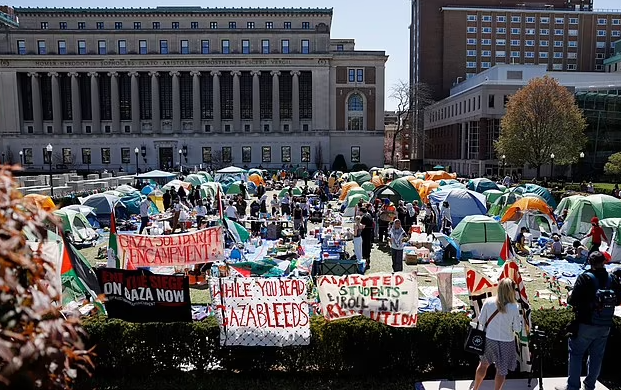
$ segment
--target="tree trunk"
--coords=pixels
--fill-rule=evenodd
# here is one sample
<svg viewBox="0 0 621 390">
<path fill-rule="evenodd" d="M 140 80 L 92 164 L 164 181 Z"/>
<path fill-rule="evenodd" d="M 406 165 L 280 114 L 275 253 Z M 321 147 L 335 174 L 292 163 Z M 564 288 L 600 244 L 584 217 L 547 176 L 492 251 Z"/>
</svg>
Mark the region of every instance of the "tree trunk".
<svg viewBox="0 0 621 390">
<path fill-rule="evenodd" d="M 536 168 L 537 168 L 536 171 L 536 179 L 539 180 L 540 180 L 540 174 L 541 164 L 538 164 Z"/>
<path fill-rule="evenodd" d="M 396 141 L 398 134 L 398 130 L 395 132 L 395 136 L 394 134 L 392 142 L 391 159 L 391 164 L 396 167 L 398 165 L 396 164 L 395 163 L 395 155 Z"/>
</svg>

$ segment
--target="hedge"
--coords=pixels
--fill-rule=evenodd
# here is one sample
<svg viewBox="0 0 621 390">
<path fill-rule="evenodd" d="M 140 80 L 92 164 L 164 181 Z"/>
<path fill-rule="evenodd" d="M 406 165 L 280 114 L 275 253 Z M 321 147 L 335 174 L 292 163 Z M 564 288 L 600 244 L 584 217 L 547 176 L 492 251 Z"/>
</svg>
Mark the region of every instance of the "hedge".
<svg viewBox="0 0 621 390">
<path fill-rule="evenodd" d="M 362 317 L 328 323 L 321 317 L 314 317 L 311 322 L 311 345 L 281 348 L 263 347 L 220 347 L 218 322 L 212 317 L 202 322 L 180 323 L 157 323 L 137 324 L 101 318 L 88 319 L 84 324 L 91 346 L 95 346 L 96 377 L 125 375 L 138 376 L 168 375 L 190 370 L 198 374 L 210 372 L 214 370 L 240 373 L 249 372 L 309 373 L 332 374 L 347 372 L 356 375 L 381 374 L 410 375 L 417 378 L 455 378 L 471 376 L 478 360 L 476 356 L 463 352 L 463 345 L 469 321 L 465 314 L 421 313 L 417 328 L 392 328 Z M 533 323 L 548 335 L 543 352 L 546 375 L 565 375 L 567 363 L 567 343 L 561 331 L 573 315 L 567 310 L 535 310 L 532 315 Z M 617 370 L 613 356 L 621 350 L 621 320 L 617 318 L 609 340 L 602 374 L 610 377 Z"/>
</svg>

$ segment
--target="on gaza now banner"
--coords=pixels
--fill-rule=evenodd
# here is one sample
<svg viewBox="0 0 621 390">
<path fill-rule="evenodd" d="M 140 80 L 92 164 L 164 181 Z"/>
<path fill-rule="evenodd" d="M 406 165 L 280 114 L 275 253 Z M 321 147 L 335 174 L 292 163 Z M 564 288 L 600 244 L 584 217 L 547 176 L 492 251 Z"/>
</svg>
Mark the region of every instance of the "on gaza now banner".
<svg viewBox="0 0 621 390">
<path fill-rule="evenodd" d="M 224 260 L 224 251 L 223 228 L 219 226 L 184 234 L 172 235 L 161 235 L 155 236 L 118 234 L 118 241 L 122 252 L 120 256 L 129 267 L 154 267 L 183 266 Z"/>
<path fill-rule="evenodd" d="M 376 273 L 367 275 L 323 276 L 319 277 L 317 281 L 318 289 L 322 311 L 327 320 L 334 320 L 362 315 L 384 324 L 395 327 L 415 327 L 417 322 L 418 302 L 418 288 L 415 274 L 407 273 Z"/>
</svg>

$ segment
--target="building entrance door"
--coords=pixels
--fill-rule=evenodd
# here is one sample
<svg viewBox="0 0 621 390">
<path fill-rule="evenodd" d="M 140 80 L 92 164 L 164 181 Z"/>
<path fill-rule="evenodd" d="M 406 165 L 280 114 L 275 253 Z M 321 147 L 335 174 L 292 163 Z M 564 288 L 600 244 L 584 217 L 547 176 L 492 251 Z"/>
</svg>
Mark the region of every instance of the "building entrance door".
<svg viewBox="0 0 621 390">
<path fill-rule="evenodd" d="M 173 148 L 171 147 L 160 147 L 159 150 L 159 164 L 160 170 L 166 170 L 173 169 Z"/>
</svg>

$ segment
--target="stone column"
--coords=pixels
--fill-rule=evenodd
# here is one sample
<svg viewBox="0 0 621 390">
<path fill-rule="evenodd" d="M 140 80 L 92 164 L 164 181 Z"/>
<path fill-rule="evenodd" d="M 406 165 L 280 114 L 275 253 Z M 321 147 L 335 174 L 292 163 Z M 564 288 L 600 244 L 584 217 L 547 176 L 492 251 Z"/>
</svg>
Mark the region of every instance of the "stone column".
<svg viewBox="0 0 621 390">
<path fill-rule="evenodd" d="M 213 77 L 213 131 L 217 132 L 221 131 L 221 110 L 220 87 L 220 83 L 219 76 L 222 74 L 218 71 L 212 71 L 211 74 Z"/>
<path fill-rule="evenodd" d="M 87 74 L 90 78 L 91 86 L 91 105 L 92 121 L 91 125 L 93 134 L 101 134 L 101 126 L 100 117 L 101 119 L 100 104 L 99 87 L 98 78 L 99 74 L 96 72 L 91 72 Z"/>
<path fill-rule="evenodd" d="M 261 71 L 253 71 L 251 73 L 253 77 L 253 85 L 252 89 L 253 99 L 253 123 L 252 127 L 254 132 L 261 132 L 260 103 L 260 79 Z"/>
<path fill-rule="evenodd" d="M 80 99 L 79 78 L 79 74 L 76 72 L 69 72 L 68 74 L 71 78 L 71 91 L 72 107 L 72 111 L 73 133 L 78 134 L 82 134 L 82 127 L 81 104 Z"/>
<path fill-rule="evenodd" d="M 193 78 L 193 132 L 201 132 L 202 117 L 201 108 L 201 97 L 200 88 L 201 82 L 200 78 L 201 74 L 199 71 L 191 71 L 190 73 Z"/>
<path fill-rule="evenodd" d="M 42 104 L 40 84 L 39 74 L 35 72 L 31 73 L 28 73 L 28 75 L 31 79 L 32 103 L 33 107 L 33 128 L 35 134 L 43 134 Z"/>
<path fill-rule="evenodd" d="M 280 71 L 273 71 L 270 73 L 273 77 L 272 94 L 272 130 L 275 132 L 280 132 L 280 108 L 279 89 L 280 91 L 279 84 L 279 77 L 281 73 Z"/>
<path fill-rule="evenodd" d="M 172 77 L 172 99 L 173 117 L 172 122 L 173 132 L 181 132 L 181 118 L 180 95 L 180 89 L 179 80 L 180 72 L 176 71 L 171 71 L 170 74 Z"/>
<path fill-rule="evenodd" d="M 137 133 L 141 132 L 140 104 L 139 81 L 139 74 L 136 70 L 128 73 L 131 77 L 131 105 L 132 127 L 132 133 Z"/>
<path fill-rule="evenodd" d="M 51 77 L 52 95 L 53 119 L 53 134 L 63 134 L 62 123 L 62 104 L 60 95 L 59 76 L 58 72 L 51 72 L 47 75 Z"/>
<path fill-rule="evenodd" d="M 159 73 L 157 72 L 148 72 L 151 77 L 151 89 L 152 97 L 151 101 L 152 105 L 152 127 L 153 133 L 157 133 L 161 132 L 161 119 L 160 110 L 159 87 L 159 79 L 158 81 Z"/>
<path fill-rule="evenodd" d="M 299 85 L 299 81 L 300 71 L 291 71 L 292 79 L 292 131 L 296 132 L 300 131 L 300 109 L 299 100 L 300 96 Z"/>
<path fill-rule="evenodd" d="M 241 100 L 240 93 L 241 95 L 240 86 L 240 81 L 241 71 L 232 71 L 231 74 L 233 77 L 233 132 L 242 132 L 241 125 Z"/>
<path fill-rule="evenodd" d="M 119 76 L 117 72 L 109 72 L 108 75 L 110 77 L 111 87 L 111 115 L 112 123 L 111 127 L 112 133 L 121 133 L 120 110 L 120 98 L 119 91 L 118 76 Z"/>
</svg>

